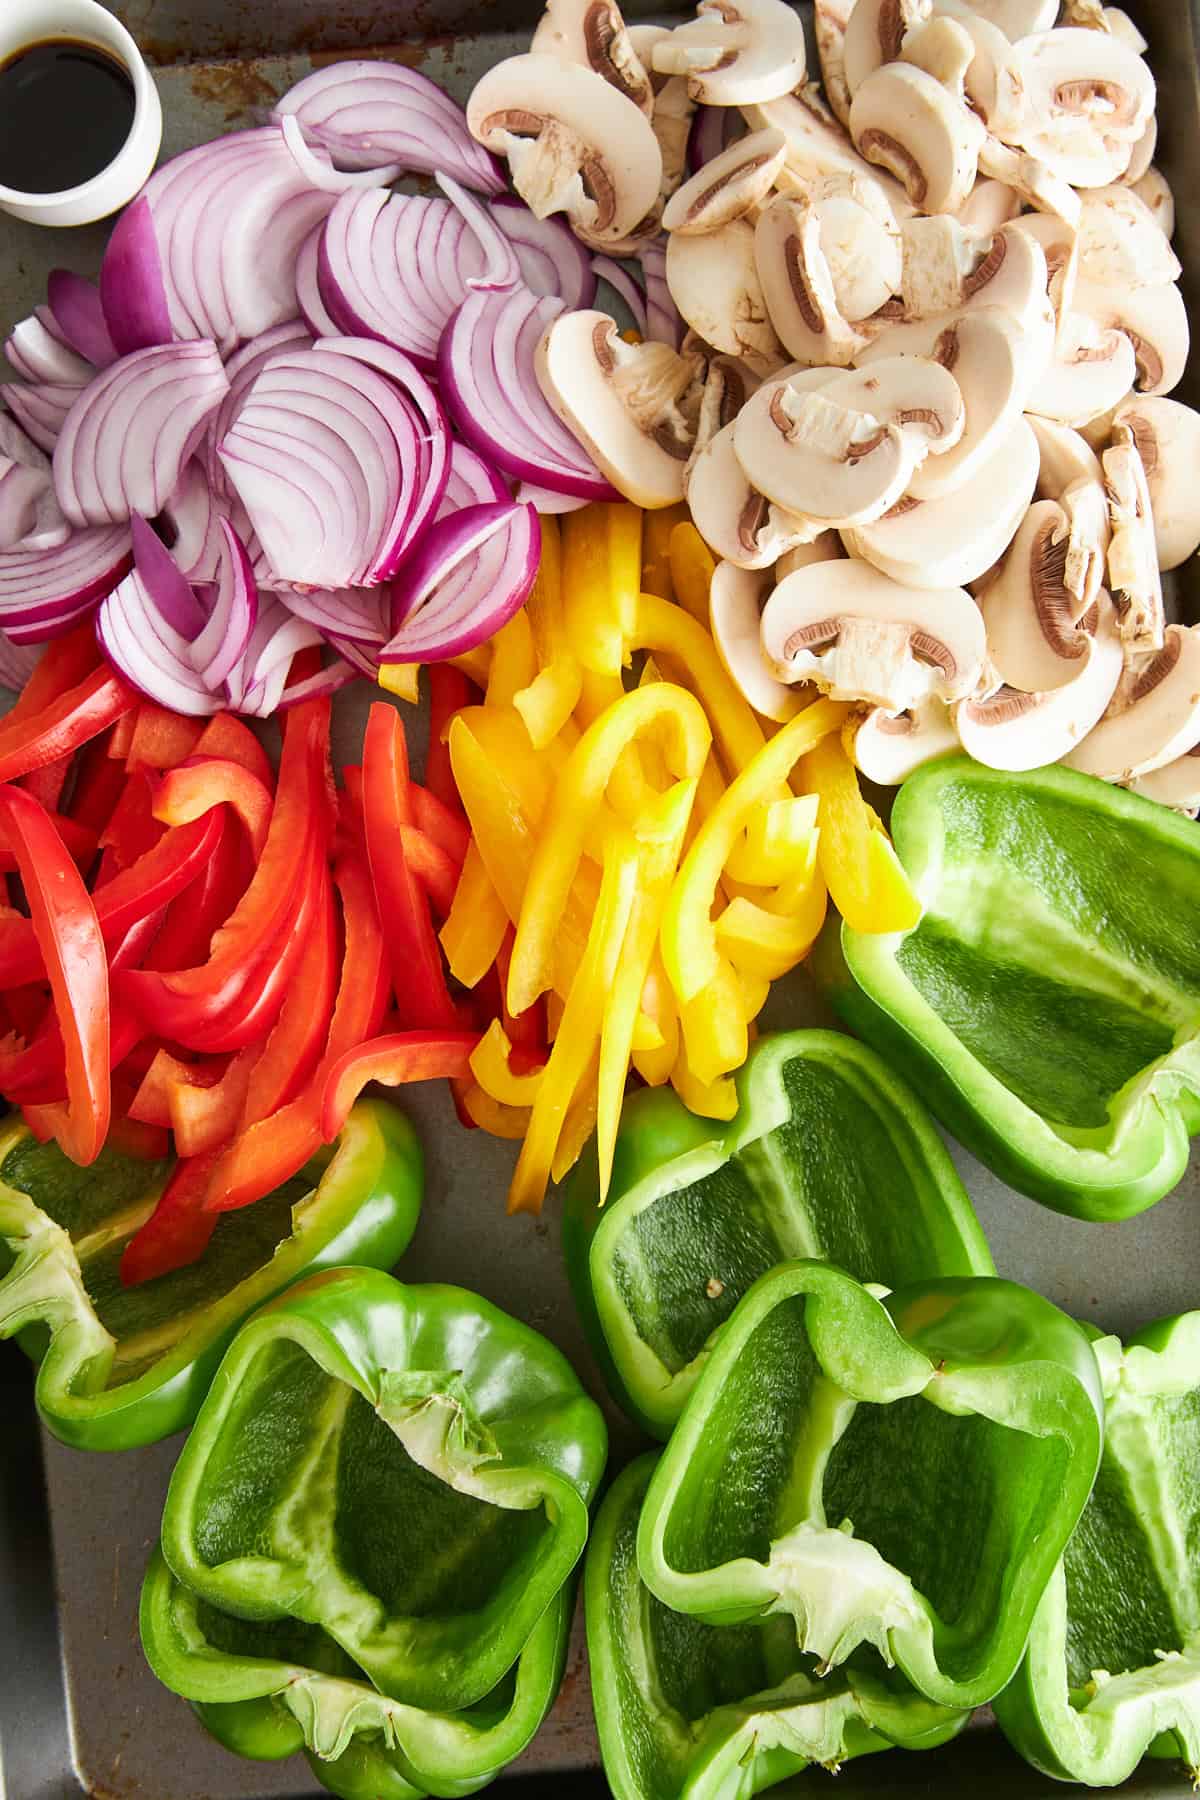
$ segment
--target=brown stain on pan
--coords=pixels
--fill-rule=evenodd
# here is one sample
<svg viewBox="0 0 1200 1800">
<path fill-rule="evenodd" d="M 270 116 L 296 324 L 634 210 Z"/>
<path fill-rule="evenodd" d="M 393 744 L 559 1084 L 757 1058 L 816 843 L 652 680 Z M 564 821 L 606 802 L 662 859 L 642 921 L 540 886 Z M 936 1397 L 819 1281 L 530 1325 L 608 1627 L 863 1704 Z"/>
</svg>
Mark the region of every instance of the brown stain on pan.
<svg viewBox="0 0 1200 1800">
<path fill-rule="evenodd" d="M 246 120 L 247 116 L 268 112 L 279 97 L 279 91 L 262 73 L 256 62 L 232 60 L 197 65 L 190 75 L 190 85 L 195 96 L 204 103 L 223 108 L 224 121 L 228 126 Z"/>
</svg>

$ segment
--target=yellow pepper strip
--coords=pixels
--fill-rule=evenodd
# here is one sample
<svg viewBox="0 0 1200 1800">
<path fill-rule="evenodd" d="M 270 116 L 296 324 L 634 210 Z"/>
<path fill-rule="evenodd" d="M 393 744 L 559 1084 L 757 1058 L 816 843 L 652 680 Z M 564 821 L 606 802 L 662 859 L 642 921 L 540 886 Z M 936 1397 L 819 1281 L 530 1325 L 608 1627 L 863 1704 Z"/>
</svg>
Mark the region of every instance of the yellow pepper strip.
<svg viewBox="0 0 1200 1800">
<path fill-rule="evenodd" d="M 640 598 L 630 647 L 650 650 L 676 664 L 685 684 L 702 702 L 711 722 L 713 737 L 731 774 L 739 773 L 767 741 L 756 716 L 727 673 L 707 630 L 679 606 L 673 606 L 654 595 L 642 594 Z"/>
<path fill-rule="evenodd" d="M 624 502 L 594 504 L 562 518 L 564 612 L 571 646 L 584 667 L 596 673 L 618 677 L 627 655 L 627 644 L 637 608 L 641 569 L 641 511 Z"/>
<path fill-rule="evenodd" d="M 681 1053 L 670 1077 L 672 1085 L 679 1097 L 690 1111 L 700 1116 L 725 1121 L 731 1120 L 736 1114 L 738 1105 L 735 1084 L 729 1076 L 723 1076 L 708 1084 L 701 1082 L 689 1067 L 685 1053 Z"/>
<path fill-rule="evenodd" d="M 501 1020 L 495 1019 L 470 1055 L 469 1061 L 475 1080 L 491 1098 L 510 1106 L 529 1107 L 533 1105 L 541 1081 L 542 1069 L 524 1075 L 515 1075 L 508 1065 L 512 1047 Z"/>
<path fill-rule="evenodd" d="M 664 746 L 668 770 L 680 780 L 696 778 L 709 749 L 710 730 L 701 705 L 686 691 L 669 683 L 627 692 L 589 726 L 570 755 L 555 785 L 543 820 L 515 936 L 508 981 L 508 1008 L 514 1015 L 524 1011 L 552 984 L 555 941 L 586 839 L 620 753 L 644 731 L 660 724 L 671 727 Z"/>
<path fill-rule="evenodd" d="M 476 1082 L 463 1087 L 459 1100 L 467 1115 L 475 1124 L 495 1137 L 514 1140 L 522 1140 L 528 1129 L 530 1114 L 529 1108 L 511 1106 L 497 1101 Z"/>
<path fill-rule="evenodd" d="M 416 704 L 419 699 L 419 676 L 421 664 L 415 663 L 382 663 L 378 672 L 378 684 L 386 691 L 412 704 Z"/>
<path fill-rule="evenodd" d="M 643 519 L 643 537 L 641 590 L 671 601 L 675 600 L 670 559 L 670 539 L 675 526 L 689 522 L 689 512 L 685 503 L 646 512 Z"/>
<path fill-rule="evenodd" d="M 491 663 L 491 650 L 490 641 L 479 645 L 452 658 L 447 659 L 450 665 L 464 674 L 482 690 L 486 688 L 489 676 Z"/>
<path fill-rule="evenodd" d="M 719 803 L 709 814 L 685 858 L 665 909 L 661 940 L 665 967 L 681 1004 L 691 1001 L 707 986 L 717 980 L 724 962 L 718 949 L 711 911 L 719 882 L 731 850 L 755 808 L 775 798 L 797 760 L 841 724 L 846 708 L 823 699 L 799 714 L 770 739 L 730 785 Z"/>
<path fill-rule="evenodd" d="M 558 1034 L 565 1003 L 560 993 L 555 989 L 545 995 L 547 1043 L 553 1044 Z"/>
<path fill-rule="evenodd" d="M 465 986 L 472 989 L 491 968 L 500 950 L 509 921 L 505 907 L 488 874 L 477 844 L 473 839 L 468 848 L 450 911 L 439 935 L 452 975 Z"/>
<path fill-rule="evenodd" d="M 744 995 L 738 976 L 729 963 L 722 957 L 716 976 L 691 999 L 680 1004 L 680 1014 L 685 1057 L 689 1068 L 699 1082 L 708 1085 L 745 1062 L 749 1047 Z"/>
<path fill-rule="evenodd" d="M 578 703 L 581 683 L 581 667 L 569 644 L 564 614 L 562 584 L 562 542 L 558 521 L 550 515 L 541 519 L 542 533 L 540 567 L 525 610 L 529 618 L 538 668 L 528 684 L 514 695 L 513 703 L 524 721 L 534 746 L 540 749 L 558 735 Z"/>
<path fill-rule="evenodd" d="M 545 811 L 555 776 L 560 772 L 566 757 L 554 755 L 553 746 L 542 752 L 534 750 L 521 717 L 511 708 L 486 704 L 462 709 L 456 716 L 464 722 L 492 760 L 500 776 L 516 795 L 527 819 L 535 824 Z"/>
<path fill-rule="evenodd" d="M 775 887 L 792 876 L 798 869 L 810 864 L 815 850 L 818 804 L 815 794 L 781 799 L 756 810 L 747 823 L 745 836 L 737 862 L 739 877 L 751 886 Z"/>
<path fill-rule="evenodd" d="M 811 868 L 795 876 L 757 904 L 741 896 L 732 901 L 716 921 L 716 941 L 743 978 L 749 975 L 771 982 L 791 970 L 807 955 L 825 920 L 828 892 L 817 868 L 817 843 L 814 836 Z"/>
<path fill-rule="evenodd" d="M 597 1139 L 601 1205 L 605 1201 L 611 1176 L 615 1144 L 644 985 L 658 937 L 663 910 L 677 867 L 696 790 L 695 779 L 677 784 L 657 806 L 658 818 L 646 825 L 638 888 L 617 970 L 604 1007 L 597 1086 Z"/>
<path fill-rule="evenodd" d="M 737 972 L 742 993 L 743 1015 L 749 1027 L 761 1011 L 769 995 L 771 983 L 769 978 L 743 972 Z"/>
<path fill-rule="evenodd" d="M 908 930 L 918 922 L 922 908 L 891 845 L 861 794 L 857 774 L 838 737 L 831 737 L 807 752 L 800 772 L 804 786 L 818 795 L 820 830 L 818 852 L 821 869 L 832 900 L 851 929 L 867 933 L 886 933 Z"/>
<path fill-rule="evenodd" d="M 612 987 L 637 888 L 642 850 L 630 833 L 620 838 L 614 833 L 607 842 L 600 892 L 583 959 L 566 1001 L 559 1029 L 541 1079 L 508 1197 L 508 1212 L 540 1212 L 568 1111 L 595 1057 L 607 995 Z"/>
<path fill-rule="evenodd" d="M 485 697 L 488 706 L 510 706 L 516 694 L 526 688 L 534 678 L 537 668 L 532 629 L 526 612 L 522 608 L 491 638 L 492 657 Z"/>
<path fill-rule="evenodd" d="M 716 563 L 707 545 L 693 523 L 687 522 L 676 525 L 671 534 L 669 545 L 669 558 L 672 584 L 676 601 L 708 631 L 710 627 L 709 593 Z"/>
<path fill-rule="evenodd" d="M 614 767 L 610 783 L 611 799 L 619 815 L 629 825 L 653 804 L 661 789 L 654 788 L 647 777 L 643 763 L 641 743 L 630 743 L 621 753 Z M 584 670 L 575 720 L 570 722 L 588 728 L 612 705 L 623 697 L 626 691 L 619 676 L 603 676 Z M 670 784 L 667 776 L 662 786 Z"/>
<path fill-rule="evenodd" d="M 580 1089 L 568 1110 L 560 1135 L 551 1168 L 551 1177 L 556 1184 L 561 1182 L 578 1160 L 595 1128 L 597 1107 L 594 1080 L 594 1057 Z"/>
<path fill-rule="evenodd" d="M 680 1033 L 678 1014 L 673 993 L 661 962 L 661 953 L 655 947 L 641 998 L 642 1011 L 639 1015 L 633 1052 L 634 1067 L 649 1086 L 661 1086 L 669 1080 L 679 1055 Z M 657 1041 L 652 1043 L 645 1040 L 652 1029 Z"/>
</svg>

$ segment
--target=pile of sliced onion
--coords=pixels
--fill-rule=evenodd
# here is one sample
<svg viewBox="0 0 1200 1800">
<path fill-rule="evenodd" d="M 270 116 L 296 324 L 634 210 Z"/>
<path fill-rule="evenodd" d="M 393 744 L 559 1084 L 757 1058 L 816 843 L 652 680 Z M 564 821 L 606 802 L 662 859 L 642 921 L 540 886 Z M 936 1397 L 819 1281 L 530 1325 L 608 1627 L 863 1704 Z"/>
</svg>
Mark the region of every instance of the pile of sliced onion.
<svg viewBox="0 0 1200 1800">
<path fill-rule="evenodd" d="M 451 657 L 499 630 L 525 601 L 535 579 L 540 553 L 540 524 L 533 506 L 494 502 L 462 508 L 431 527 L 392 589 L 397 628 L 381 653 L 383 661 L 418 662 Z"/>
</svg>

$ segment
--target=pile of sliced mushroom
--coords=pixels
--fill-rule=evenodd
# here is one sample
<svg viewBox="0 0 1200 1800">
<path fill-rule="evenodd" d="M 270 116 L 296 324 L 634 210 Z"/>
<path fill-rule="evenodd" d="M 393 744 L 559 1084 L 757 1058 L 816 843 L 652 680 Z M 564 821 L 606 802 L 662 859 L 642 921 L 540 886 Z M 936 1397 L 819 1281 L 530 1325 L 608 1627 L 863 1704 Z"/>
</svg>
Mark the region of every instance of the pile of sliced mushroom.
<svg viewBox="0 0 1200 1800">
<path fill-rule="evenodd" d="M 1168 187 L 1155 166 L 1155 88 L 1142 39 L 1121 9 L 1056 0 L 815 0 L 821 83 L 810 76 L 798 14 L 783 0 L 703 0 L 685 25 L 625 27 L 613 0 L 551 0 L 530 54 L 499 65 L 479 84 L 468 115 L 477 137 L 508 160 L 515 187 L 538 214 L 561 210 L 587 245 L 624 257 L 653 252 L 687 332 L 681 343 L 631 342 L 604 312 L 563 314 L 549 324 L 537 356 L 544 396 L 618 490 L 644 507 L 686 502 L 719 564 L 712 597 L 713 634 L 734 678 L 763 717 L 788 718 L 804 684 L 861 708 L 855 755 L 864 775 L 888 785 L 959 745 L 987 766 L 1017 772 L 1060 760 L 1187 812 L 1200 810 L 1200 627 L 1167 623 L 1162 579 L 1200 546 L 1200 415 L 1171 399 L 1190 346 Z"/>
</svg>

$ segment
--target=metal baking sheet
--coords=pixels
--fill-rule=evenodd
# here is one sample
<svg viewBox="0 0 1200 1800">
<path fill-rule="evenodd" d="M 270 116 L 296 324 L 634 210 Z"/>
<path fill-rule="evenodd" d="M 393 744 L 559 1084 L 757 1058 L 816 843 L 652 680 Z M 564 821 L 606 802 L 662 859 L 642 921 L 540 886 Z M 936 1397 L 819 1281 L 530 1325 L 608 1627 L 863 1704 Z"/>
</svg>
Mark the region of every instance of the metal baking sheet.
<svg viewBox="0 0 1200 1800">
<path fill-rule="evenodd" d="M 186 1706 L 156 1683 L 141 1657 L 136 1628 L 137 1595 L 179 1440 L 113 1458 L 71 1451 L 33 1428 L 27 1365 L 13 1346 L 0 1346 L 0 1406 L 7 1429 L 0 1471 L 0 1795 L 10 1800 L 62 1800 L 85 1793 L 103 1800 L 264 1800 L 317 1794 L 302 1759 L 269 1766 L 237 1760 L 209 1739 Z M 463 98 L 482 69 L 526 43 L 537 0 L 424 0 L 401 9 L 363 0 L 129 0 L 115 7 L 155 61 L 164 103 L 164 155 L 261 119 L 279 94 L 317 63 L 366 47 L 404 57 Z M 569 1356 L 609 1416 L 614 1468 L 640 1447 L 636 1432 L 609 1404 L 578 1323 L 562 1269 L 557 1206 L 552 1198 L 541 1221 L 503 1216 L 513 1147 L 460 1128 L 443 1089 L 417 1088 L 403 1096 L 422 1133 L 428 1164 L 427 1196 L 414 1242 L 399 1271 L 405 1279 L 461 1281 L 542 1330 Z M 954 1153 L 1003 1273 L 1032 1285 L 1074 1314 L 1120 1331 L 1200 1302 L 1200 1152 L 1177 1192 L 1139 1219 L 1101 1227 L 1059 1217 L 1008 1190 L 965 1153 Z M 1148 37 L 1160 94 L 1160 161 L 1180 204 L 1177 241 L 1189 300 L 1200 298 L 1200 210 L 1193 183 L 1200 132 L 1195 13 L 1188 0 L 1150 0 L 1130 8 Z M 1021 1800 L 1063 1791 L 1015 1758 L 983 1714 L 977 1727 L 939 1753 L 865 1758 L 839 1775 L 837 1800 L 878 1793 L 955 1796 L 971 1789 Z M 562 1695 L 534 1745 L 507 1778 L 507 1791 L 573 1797 L 602 1792 L 579 1621 Z M 43 231 L 0 217 L 0 326 L 14 322 L 43 297 L 47 271 L 58 264 L 94 273 L 107 230 Z M 775 987 L 763 1023 L 773 1028 L 830 1022 L 805 976 Z M 334 760 L 357 760 L 365 708 L 375 695 L 361 683 L 338 700 Z M 1190 1785 L 1172 1765 L 1147 1763 L 1125 1791 L 1184 1796 Z M 1200 616 L 1186 583 L 1176 599 L 1184 616 Z M 1195 368 L 1180 395 L 1200 404 Z M 819 1773 L 794 1790 L 819 1790 Z"/>
</svg>

